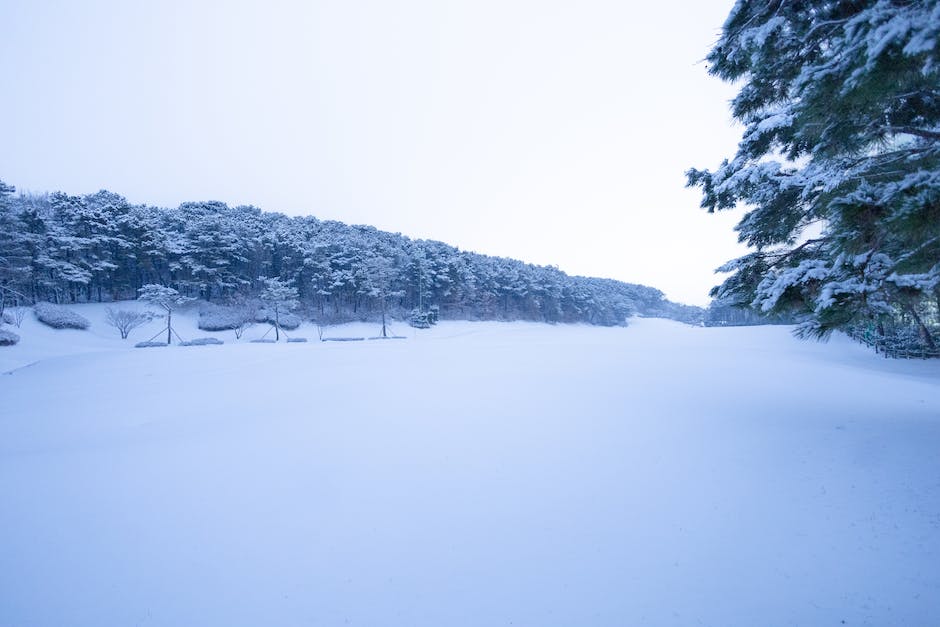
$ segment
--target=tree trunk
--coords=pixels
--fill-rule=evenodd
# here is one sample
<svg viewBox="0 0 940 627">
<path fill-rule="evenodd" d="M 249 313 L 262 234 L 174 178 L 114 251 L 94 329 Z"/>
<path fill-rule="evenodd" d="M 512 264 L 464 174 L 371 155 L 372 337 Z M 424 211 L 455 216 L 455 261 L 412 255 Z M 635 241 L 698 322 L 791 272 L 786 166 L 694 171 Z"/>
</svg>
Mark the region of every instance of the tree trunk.
<svg viewBox="0 0 940 627">
<path fill-rule="evenodd" d="M 171 322 L 172 310 L 168 309 L 167 312 L 167 345 L 171 345 Z"/>
<path fill-rule="evenodd" d="M 918 327 L 920 337 L 925 343 L 930 350 L 935 350 L 936 345 L 929 331 L 916 311 L 915 307 L 911 305 L 907 305 L 908 310 Z"/>
</svg>

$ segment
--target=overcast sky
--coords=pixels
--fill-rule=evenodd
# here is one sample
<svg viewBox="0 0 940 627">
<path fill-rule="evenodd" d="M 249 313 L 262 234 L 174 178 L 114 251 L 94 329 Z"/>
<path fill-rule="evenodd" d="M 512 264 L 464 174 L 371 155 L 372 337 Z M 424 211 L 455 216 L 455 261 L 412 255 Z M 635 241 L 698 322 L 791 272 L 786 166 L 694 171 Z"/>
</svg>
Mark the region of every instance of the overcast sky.
<svg viewBox="0 0 940 627">
<path fill-rule="evenodd" d="M 210 199 L 375 226 L 415 237 L 441 240 L 464 249 L 558 266 L 567 273 L 609 277 L 659 287 L 673 300 L 705 305 L 708 289 L 718 281 L 712 269 L 742 252 L 732 228 L 739 215 L 710 216 L 698 208 L 699 193 L 684 188 L 684 171 L 692 166 L 713 168 L 733 152 L 738 136 L 727 107 L 734 89 L 707 75 L 703 59 L 733 3 L 729 0 L 680 3 L 613 0 L 334 1 L 196 2 L 191 0 L 48 2 L 40 0 L 0 0 L 0 76 L 2 80 L 0 178 L 22 190 L 88 193 L 106 187 L 137 203 L 174 206 L 184 201 Z"/>
</svg>

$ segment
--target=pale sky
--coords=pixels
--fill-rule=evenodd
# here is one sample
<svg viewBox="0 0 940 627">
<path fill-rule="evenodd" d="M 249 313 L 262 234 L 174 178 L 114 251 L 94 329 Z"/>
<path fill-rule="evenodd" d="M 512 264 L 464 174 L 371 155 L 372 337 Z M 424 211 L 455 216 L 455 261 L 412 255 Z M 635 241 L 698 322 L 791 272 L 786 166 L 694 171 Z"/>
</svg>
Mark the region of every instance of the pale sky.
<svg viewBox="0 0 940 627">
<path fill-rule="evenodd" d="M 698 208 L 699 192 L 683 188 L 688 167 L 714 167 L 733 152 L 739 135 L 727 108 L 734 89 L 707 75 L 703 60 L 733 3 L 729 0 L 676 3 L 615 0 L 331 1 L 206 2 L 170 0 L 160 2 L 0 0 L 0 78 L 4 82 L 0 103 L 0 178 L 22 190 L 89 193 L 106 187 L 136 202 L 172 207 L 184 201 L 217 200 L 296 215 L 308 214 L 447 242 L 463 249 L 557 266 L 569 273 L 613 278 L 655 286 L 679 302 L 704 305 L 718 265 L 743 252 L 732 229 L 739 215 L 709 215 Z"/>
</svg>

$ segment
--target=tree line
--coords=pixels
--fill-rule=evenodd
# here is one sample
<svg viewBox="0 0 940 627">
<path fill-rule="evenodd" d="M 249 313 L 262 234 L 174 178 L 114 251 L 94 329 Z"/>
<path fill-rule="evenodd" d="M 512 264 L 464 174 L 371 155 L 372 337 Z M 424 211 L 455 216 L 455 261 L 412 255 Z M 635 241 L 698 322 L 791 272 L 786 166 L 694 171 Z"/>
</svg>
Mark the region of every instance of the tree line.
<svg viewBox="0 0 940 627">
<path fill-rule="evenodd" d="M 5 304 L 107 302 L 136 298 L 144 285 L 163 285 L 185 296 L 215 303 L 229 303 L 259 296 L 269 279 L 278 279 L 295 290 L 306 315 L 321 322 L 372 318 L 382 313 L 405 315 L 416 309 L 434 307 L 445 318 L 521 320 L 619 325 L 635 313 L 672 317 L 694 322 L 701 319 L 701 309 L 671 303 L 655 288 L 607 279 L 570 276 L 556 268 L 467 252 L 437 241 L 417 240 L 365 226 L 354 226 L 308 216 L 292 217 L 247 206 L 231 207 L 221 202 L 185 202 L 175 209 L 136 204 L 109 190 L 80 196 L 57 192 L 45 194 L 16 194 L 14 188 L 0 181 L 0 308 Z"/>
</svg>

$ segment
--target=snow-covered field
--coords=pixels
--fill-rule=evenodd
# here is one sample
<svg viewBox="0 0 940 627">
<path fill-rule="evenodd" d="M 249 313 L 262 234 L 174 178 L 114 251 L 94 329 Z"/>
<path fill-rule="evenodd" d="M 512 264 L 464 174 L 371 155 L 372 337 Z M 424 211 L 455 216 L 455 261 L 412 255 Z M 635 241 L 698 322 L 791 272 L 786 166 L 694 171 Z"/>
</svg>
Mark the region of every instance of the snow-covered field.
<svg viewBox="0 0 940 627">
<path fill-rule="evenodd" d="M 308 344 L 249 344 L 264 331 L 256 326 L 237 344 L 232 333 L 196 332 L 194 317 L 178 317 L 182 337 L 218 336 L 225 346 L 132 349 L 159 329 L 157 321 L 123 341 L 103 323 L 102 306 L 77 308 L 93 322 L 89 331 L 52 331 L 27 318 L 19 345 L 1 349 L 0 388 L 0 626 L 268 625 L 462 626 L 785 625 L 940 625 L 940 363 L 886 361 L 838 336 L 828 344 L 799 342 L 781 327 L 702 329 L 662 320 L 637 320 L 628 328 L 448 322 L 424 332 L 397 325 L 405 340 L 321 343 L 309 326 L 290 334 L 311 338 Z M 377 326 L 327 330 L 328 335 L 375 335 Z"/>
</svg>

